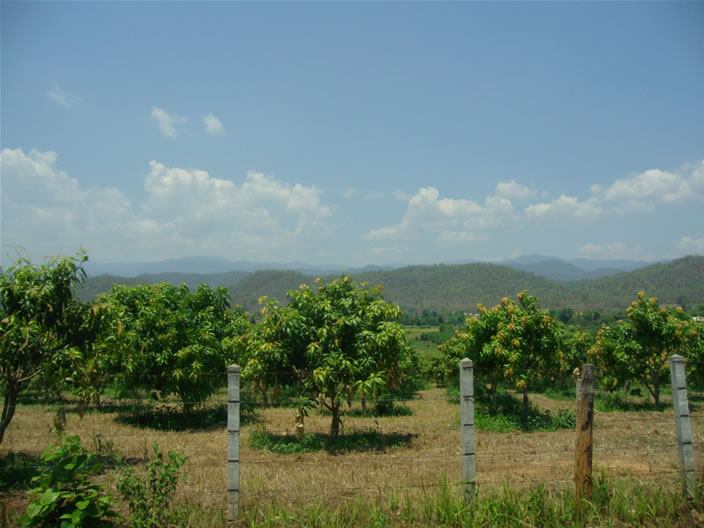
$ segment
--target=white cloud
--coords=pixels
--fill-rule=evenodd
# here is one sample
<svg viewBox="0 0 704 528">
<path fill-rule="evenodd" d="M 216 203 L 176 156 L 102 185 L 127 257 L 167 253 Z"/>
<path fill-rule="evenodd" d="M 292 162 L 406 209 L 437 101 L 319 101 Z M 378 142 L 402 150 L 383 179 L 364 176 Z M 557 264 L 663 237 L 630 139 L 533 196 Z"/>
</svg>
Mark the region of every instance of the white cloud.
<svg viewBox="0 0 704 528">
<path fill-rule="evenodd" d="M 203 121 L 208 135 L 217 136 L 223 135 L 225 132 L 224 128 L 220 120 L 216 116 L 211 113 L 209 113 L 203 117 Z"/>
<path fill-rule="evenodd" d="M 526 200 L 532 198 L 536 195 L 536 191 L 528 187 L 518 183 L 514 179 L 510 182 L 499 182 L 496 187 L 496 194 L 510 199 L 521 200 Z"/>
<path fill-rule="evenodd" d="M 463 242 L 480 241 L 487 240 L 490 238 L 485 234 L 479 234 L 471 232 L 463 231 L 446 231 L 439 234 L 441 241 L 453 243 L 458 242 Z"/>
<path fill-rule="evenodd" d="M 688 236 L 684 236 L 677 244 L 678 248 L 689 254 L 704 254 L 704 237 L 698 238 L 693 238 Z"/>
<path fill-rule="evenodd" d="M 0 153 L 0 165 L 3 177 L 2 208 L 2 240 L 5 247 L 24 247 L 36 250 L 41 254 L 73 253 L 88 241 L 95 239 L 97 231 L 130 234 L 132 218 L 130 214 L 131 205 L 129 199 L 114 187 L 100 188 L 93 187 L 85 188 L 74 178 L 56 167 L 57 155 L 53 152 L 40 152 L 32 149 L 27 155 L 20 149 L 6 149 Z"/>
<path fill-rule="evenodd" d="M 589 243 L 585 244 L 578 249 L 579 254 L 588 258 L 611 259 L 638 259 L 649 258 L 643 252 L 639 244 L 628 246 L 622 242 L 615 242 L 606 244 Z"/>
<path fill-rule="evenodd" d="M 62 87 L 57 84 L 55 84 L 53 88 L 47 93 L 48 97 L 58 104 L 65 107 L 65 108 L 69 108 L 80 99 L 74 94 L 68 93 L 64 91 Z"/>
<path fill-rule="evenodd" d="M 441 240 L 474 240 L 485 239 L 485 235 L 478 235 L 476 232 L 512 223 L 515 219 L 513 208 L 510 200 L 496 196 L 487 197 L 483 204 L 465 199 L 440 198 L 439 191 L 433 187 L 420 188 L 408 201 L 408 205 L 404 216 L 399 224 L 370 230 L 364 235 L 364 239 L 378 239 L 398 237 L 407 237 L 422 232 L 433 232 L 439 235 Z"/>
<path fill-rule="evenodd" d="M 372 191 L 366 193 L 365 198 L 368 200 L 380 200 L 384 198 L 384 193 Z"/>
<path fill-rule="evenodd" d="M 282 250 L 299 259 L 307 253 L 306 242 L 313 237 L 324 237 L 333 230 L 326 222 L 332 211 L 320 201 L 321 191 L 315 187 L 292 184 L 252 170 L 241 182 L 212 177 L 205 171 L 173 168 L 152 160 L 143 185 L 148 197 L 135 205 L 117 188 L 86 187 L 57 167 L 56 153 L 5 149 L 0 155 L 3 178 L 2 209 L 2 238 L 4 247 L 31 245 L 35 254 L 72 253 L 82 245 L 94 260 L 123 260 L 137 255 L 148 260 L 193 254 L 204 254 L 270 260 L 279 260 Z"/>
<path fill-rule="evenodd" d="M 704 161 L 692 166 L 685 166 L 673 172 L 663 171 L 659 169 L 651 169 L 630 178 L 616 180 L 607 190 L 596 189 L 605 201 L 632 202 L 644 202 L 648 203 L 659 202 L 672 203 L 704 199 Z"/>
<path fill-rule="evenodd" d="M 343 190 L 343 194 L 342 195 L 343 199 L 350 199 L 357 195 L 357 191 L 356 189 L 351 187 L 348 187 Z"/>
<path fill-rule="evenodd" d="M 602 209 L 596 200 L 592 198 L 585 201 L 580 201 L 575 197 L 563 195 L 549 203 L 540 203 L 527 206 L 525 210 L 526 217 L 535 219 L 572 218 L 584 221 L 595 221 L 602 213 Z"/>
<path fill-rule="evenodd" d="M 239 188 L 233 181 L 210 177 L 206 171 L 170 168 L 153 160 L 150 164 L 151 170 L 145 181 L 145 189 L 149 195 L 147 203 L 152 210 L 175 219 L 184 219 L 183 229 L 187 231 L 189 222 L 228 225 L 228 221 L 237 222 L 241 228 L 251 233 L 267 232 L 271 234 L 278 233 L 297 234 L 312 228 L 324 232 L 328 229 L 321 220 L 331 215 L 330 207 L 320 205 L 320 191 L 315 187 L 305 187 L 299 184 L 292 185 L 255 171 L 248 172 L 245 180 Z M 295 229 L 289 231 L 283 228 L 280 217 L 286 217 L 289 225 L 294 218 Z"/>
<path fill-rule="evenodd" d="M 154 106 L 151 113 L 151 117 L 156 121 L 163 136 L 168 138 L 173 139 L 180 135 L 181 131 L 180 129 L 187 120 L 188 118 L 171 115 L 161 108 Z"/>
<path fill-rule="evenodd" d="M 591 196 L 583 200 L 576 197 L 562 195 L 557 200 L 529 205 L 525 210 L 526 216 L 535 219 L 544 219 L 571 218 L 581 221 L 594 221 L 604 216 L 622 216 L 635 213 L 653 212 L 659 204 L 676 204 L 694 201 L 704 201 L 704 160 L 691 164 L 686 164 L 673 171 L 665 171 L 658 169 L 652 169 L 628 178 L 615 180 L 611 185 L 605 188 L 597 184 L 590 186 Z"/>
</svg>

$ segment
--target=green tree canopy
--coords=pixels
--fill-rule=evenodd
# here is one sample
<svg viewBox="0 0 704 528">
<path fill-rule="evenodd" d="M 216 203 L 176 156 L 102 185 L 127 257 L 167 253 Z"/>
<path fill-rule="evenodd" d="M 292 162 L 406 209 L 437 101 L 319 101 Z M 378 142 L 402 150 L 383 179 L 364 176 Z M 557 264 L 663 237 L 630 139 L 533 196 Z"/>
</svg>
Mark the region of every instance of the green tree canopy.
<svg viewBox="0 0 704 528">
<path fill-rule="evenodd" d="M 66 355 L 70 352 L 64 315 L 73 301 L 73 285 L 82 281 L 86 277 L 81 265 L 88 259 L 83 251 L 75 257 L 60 257 L 52 259 L 42 265 L 34 265 L 22 258 L 14 265 L 6 269 L 0 269 L 0 371 L 4 395 L 2 416 L 0 420 L 0 444 L 8 426 L 14 415 L 18 395 L 30 381 L 40 376 L 53 383 L 61 383 L 61 377 L 55 375 L 58 366 L 66 361 Z"/>
<path fill-rule="evenodd" d="M 101 301 L 109 304 L 117 319 L 115 337 L 115 351 L 112 367 L 116 380 L 123 390 L 144 389 L 162 397 L 172 394 L 179 396 L 186 410 L 208 398 L 223 383 L 226 366 L 233 358 L 230 344 L 233 338 L 245 332 L 249 325 L 246 314 L 239 308 L 230 311 L 229 297 L 226 288 L 211 289 L 207 284 L 201 284 L 195 293 L 191 294 L 186 284 L 177 287 L 164 283 L 162 284 L 128 287 L 116 285 Z"/>
<path fill-rule="evenodd" d="M 332 414 L 330 436 L 338 435 L 340 427 L 340 410 L 343 402 L 355 396 L 373 397 L 386 389 L 398 387 L 404 376 L 417 366 L 417 356 L 406 342 L 402 327 L 398 322 L 400 311 L 398 307 L 383 300 L 381 287 L 370 288 L 364 284 L 358 285 L 347 276 L 343 276 L 327 284 L 317 280 L 316 286 L 301 285 L 299 289 L 288 292 L 289 304 L 284 309 L 271 302 L 264 307 L 264 317 L 250 337 L 243 372 L 245 377 L 273 380 L 296 377 L 307 397 L 320 401 Z"/>
<path fill-rule="evenodd" d="M 552 318 L 548 310 L 540 310 L 537 298 L 523 291 L 518 294 L 518 304 L 505 296 L 499 304 L 490 309 L 478 305 L 479 315 L 467 318 L 465 327 L 440 348 L 447 375 L 456 375 L 460 360 L 465 357 L 473 360 L 476 375 L 490 395 L 494 393 L 502 380 L 509 380 L 523 395 L 526 412 L 528 405 L 527 391 L 539 380 L 551 379 L 559 375 L 565 356 L 563 351 L 564 341 L 564 326 Z"/>
<path fill-rule="evenodd" d="M 648 298 L 644 292 L 639 292 L 637 298 L 627 309 L 628 321 L 619 320 L 615 324 L 605 325 L 598 331 L 596 343 L 589 354 L 596 359 L 605 373 L 604 384 L 612 387 L 631 379 L 637 379 L 645 386 L 658 406 L 660 399 L 660 388 L 663 381 L 668 379 L 668 357 L 673 354 L 681 354 L 690 360 L 701 357 L 702 340 L 694 321 L 681 307 L 661 306 L 657 298 Z"/>
</svg>

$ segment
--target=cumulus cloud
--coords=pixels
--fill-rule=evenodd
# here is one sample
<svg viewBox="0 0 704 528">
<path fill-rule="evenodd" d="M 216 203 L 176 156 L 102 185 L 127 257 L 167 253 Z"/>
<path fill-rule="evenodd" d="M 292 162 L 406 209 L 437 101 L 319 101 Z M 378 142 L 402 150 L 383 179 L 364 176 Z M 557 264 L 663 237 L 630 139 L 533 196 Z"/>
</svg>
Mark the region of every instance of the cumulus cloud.
<svg viewBox="0 0 704 528">
<path fill-rule="evenodd" d="M 315 187 L 289 183 L 259 172 L 251 171 L 240 182 L 210 176 L 206 171 L 169 167 L 156 161 L 151 162 L 143 184 L 147 195 L 140 203 L 133 203 L 119 190 L 113 187 L 86 187 L 58 167 L 56 153 L 5 149 L 0 154 L 3 179 L 2 208 L 3 247 L 32 245 L 39 255 L 72 252 L 82 245 L 95 260 L 120 260 L 138 254 L 146 258 L 167 258 L 186 254 L 237 255 L 264 260 L 278 260 L 283 249 L 292 255 L 297 251 L 305 255 L 307 237 L 325 237 L 332 229 L 327 222 L 332 210 L 321 202 L 321 191 Z"/>
<path fill-rule="evenodd" d="M 704 237 L 698 238 L 694 238 L 687 236 L 683 236 L 680 240 L 677 245 L 679 249 L 686 253 L 691 254 L 704 254 Z"/>
<path fill-rule="evenodd" d="M 161 108 L 154 106 L 151 113 L 152 120 L 156 121 L 163 136 L 170 139 L 173 139 L 177 137 L 182 133 L 181 128 L 187 120 L 187 118 L 173 115 L 171 115 Z"/>
<path fill-rule="evenodd" d="M 482 204 L 466 199 L 441 198 L 438 189 L 429 186 L 420 189 L 408 201 L 408 205 L 404 216 L 399 224 L 370 230 L 363 237 L 370 240 L 397 237 L 406 237 L 421 232 L 434 232 L 443 240 L 461 240 L 465 241 L 483 239 L 486 235 L 478 235 L 477 232 L 513 222 L 515 220 L 513 207 L 510 200 L 497 196 L 487 197 Z"/>
<path fill-rule="evenodd" d="M 567 218 L 571 217 L 579 220 L 588 221 L 595 221 L 602 213 L 602 209 L 598 202 L 592 198 L 585 201 L 581 201 L 575 197 L 563 195 L 551 202 L 534 204 L 526 207 L 525 213 L 528 218 L 540 219 L 555 218 Z"/>
<path fill-rule="evenodd" d="M 496 195 L 517 200 L 526 200 L 532 198 L 536 195 L 536 191 L 528 187 L 518 183 L 514 180 L 507 182 L 499 182 L 496 187 Z"/>
<path fill-rule="evenodd" d="M 617 179 L 609 186 L 605 188 L 599 185 L 591 185 L 590 196 L 582 200 L 576 197 L 563 195 L 554 200 L 530 205 L 525 208 L 526 217 L 537 219 L 545 219 L 570 218 L 582 221 L 594 221 L 604 216 L 621 216 L 634 213 L 654 211 L 659 204 L 675 204 L 696 201 L 704 201 L 704 160 L 691 164 L 686 164 L 673 171 L 665 171 L 658 169 L 651 169 L 624 179 Z"/>
<path fill-rule="evenodd" d="M 704 199 L 704 160 L 697 164 L 683 167 L 676 171 L 671 172 L 658 169 L 649 170 L 626 179 L 617 180 L 608 188 L 602 191 L 598 186 L 592 189 L 605 201 L 658 203 L 656 202 L 673 203 Z"/>
<path fill-rule="evenodd" d="M 206 132 L 208 135 L 217 136 L 223 135 L 225 132 L 224 128 L 220 120 L 216 116 L 211 113 L 206 114 L 202 120 L 205 126 Z"/>
<path fill-rule="evenodd" d="M 69 93 L 65 91 L 62 87 L 57 84 L 55 84 L 51 90 L 47 93 L 48 97 L 56 103 L 66 108 L 70 108 L 78 101 L 78 97 L 74 94 Z"/>
<path fill-rule="evenodd" d="M 357 191 L 356 189 L 351 187 L 348 187 L 343 190 L 343 194 L 342 195 L 343 199 L 350 199 L 357 195 Z"/>
<path fill-rule="evenodd" d="M 172 219 L 184 232 L 194 230 L 205 224 L 220 229 L 230 230 L 234 224 L 240 229 L 249 233 L 260 233 L 277 238 L 301 233 L 311 229 L 323 235 L 329 229 L 322 220 L 332 214 L 330 208 L 320 204 L 320 190 L 315 187 L 306 187 L 299 184 L 292 185 L 259 172 L 249 171 L 240 187 L 230 180 L 213 178 L 205 171 L 167 167 L 153 160 L 144 187 L 148 194 L 147 204 L 150 210 Z M 283 220 L 291 229 L 284 228 Z"/>
<path fill-rule="evenodd" d="M 99 188 L 81 186 L 77 180 L 58 168 L 56 153 L 33 150 L 25 154 L 22 149 L 5 149 L 0 153 L 0 165 L 3 177 L 2 209 L 3 213 L 2 232 L 3 246 L 26 247 L 30 242 L 44 254 L 73 252 L 94 236 L 96 229 L 112 230 L 129 233 L 131 201 L 115 187 Z"/>
</svg>

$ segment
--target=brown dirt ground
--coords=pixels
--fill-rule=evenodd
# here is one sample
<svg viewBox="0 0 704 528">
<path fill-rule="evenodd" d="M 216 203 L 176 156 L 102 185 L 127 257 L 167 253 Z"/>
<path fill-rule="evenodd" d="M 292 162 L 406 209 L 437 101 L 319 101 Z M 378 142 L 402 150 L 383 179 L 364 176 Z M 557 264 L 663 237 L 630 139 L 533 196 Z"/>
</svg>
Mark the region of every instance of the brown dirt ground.
<svg viewBox="0 0 704 528">
<path fill-rule="evenodd" d="M 251 432 L 261 428 L 271 432 L 294 434 L 295 408 L 273 408 L 261 410 L 259 422 L 243 427 L 241 447 L 241 502 L 252 506 L 272 500 L 292 506 L 313 502 L 338 503 L 352 497 L 380 496 L 395 490 L 402 496 L 419 494 L 443 481 L 454 483 L 460 480 L 460 457 L 459 406 L 447 401 L 443 388 L 420 391 L 420 398 L 406 403 L 415 411 L 411 417 L 367 418 L 344 417 L 344 431 L 376 429 L 384 433 L 409 433 L 414 435 L 409 445 L 378 452 L 335 454 L 324 452 L 296 455 L 279 455 L 251 449 L 248 439 Z M 178 450 L 189 456 L 184 468 L 188 480 L 179 488 L 181 494 L 206 506 L 223 506 L 226 498 L 226 433 L 224 428 L 189 432 L 161 432 L 118 424 L 111 413 L 90 413 L 81 418 L 76 413 L 68 413 L 66 434 L 79 434 L 85 446 L 93 448 L 92 438 L 99 434 L 114 446 L 115 452 L 142 465 L 145 451 L 155 442 L 164 450 Z M 594 427 L 594 472 L 606 471 L 611 477 L 627 477 L 646 483 L 668 487 L 679 485 L 678 458 L 673 411 L 626 413 L 596 413 Z M 477 470 L 480 489 L 485 490 L 508 484 L 514 487 L 534 486 L 543 482 L 548 486 L 573 487 L 575 433 L 571 430 L 546 433 L 503 433 L 477 432 Z M 41 406 L 21 406 L 7 432 L 0 453 L 21 452 L 37 456 L 57 438 L 51 431 L 54 416 Z M 704 420 L 700 410 L 691 416 L 698 471 L 704 471 Z M 0 494 L 0 499 L 10 517 L 26 508 L 26 494 Z M 306 432 L 328 432 L 330 418 L 313 412 L 306 420 Z M 533 402 L 546 409 L 574 408 L 574 402 L 552 400 L 540 395 L 530 395 Z"/>
</svg>

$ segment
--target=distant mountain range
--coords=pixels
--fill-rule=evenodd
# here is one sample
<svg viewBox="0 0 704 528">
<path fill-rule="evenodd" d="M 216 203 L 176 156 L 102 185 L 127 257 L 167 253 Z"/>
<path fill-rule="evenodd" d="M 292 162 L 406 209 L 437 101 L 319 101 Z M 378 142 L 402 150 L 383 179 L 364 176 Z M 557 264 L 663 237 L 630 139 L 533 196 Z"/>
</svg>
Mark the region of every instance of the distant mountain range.
<svg viewBox="0 0 704 528">
<path fill-rule="evenodd" d="M 617 260 L 599 260 L 581 259 L 565 260 L 539 255 L 529 255 L 514 259 L 501 261 L 500 264 L 516 269 L 534 273 L 539 276 L 553 280 L 563 281 L 582 280 L 605 277 L 626 271 L 632 271 L 653 264 L 645 261 Z"/>
<path fill-rule="evenodd" d="M 317 265 L 301 262 L 277 263 L 253 262 L 244 260 L 234 261 L 219 257 L 188 257 L 151 262 L 133 263 L 100 263 L 88 262 L 84 267 L 88 276 L 111 275 L 126 277 L 148 276 L 150 282 L 161 274 L 167 273 L 178 274 L 223 274 L 236 271 L 250 273 L 266 270 L 290 270 L 309 275 L 330 275 L 344 273 L 351 274 L 372 271 L 389 271 L 407 266 L 408 265 L 351 267 L 342 265 Z M 579 280 L 603 277 L 626 271 L 631 271 L 652 264 L 644 261 L 628 260 L 601 260 L 579 259 L 568 260 L 536 254 L 495 262 L 499 264 L 523 271 L 527 271 L 552 280 Z M 451 264 L 477 263 L 479 261 L 459 261 Z M 170 281 L 169 277 L 160 280 Z"/>
<path fill-rule="evenodd" d="M 656 296 L 664 303 L 692 306 L 704 303 L 704 256 L 690 256 L 668 262 L 644 266 L 635 261 L 608 261 L 600 267 L 593 261 L 588 261 L 595 269 L 587 270 L 569 262 L 546 258 L 546 269 L 559 276 L 559 280 L 549 279 L 534 272 L 498 264 L 477 263 L 422 266 L 410 266 L 388 270 L 347 270 L 358 281 L 384 285 L 385 299 L 397 303 L 405 311 L 421 311 L 425 309 L 444 313 L 457 311 L 474 312 L 478 303 L 489 306 L 497 304 L 504 295 L 513 298 L 522 288 L 539 298 L 542 307 L 551 308 L 571 307 L 576 310 L 624 310 L 636 297 L 638 291 L 643 290 L 650 296 Z M 297 288 L 303 283 L 310 284 L 317 275 L 330 281 L 340 274 L 339 269 L 332 274 L 270 269 L 248 272 L 243 270 L 226 273 L 195 273 L 173 272 L 125 277 L 110 275 L 90 277 L 77 295 L 84 300 L 95 298 L 99 293 L 106 292 L 115 282 L 126 285 L 167 281 L 176 284 L 184 281 L 192 287 L 205 281 L 213 287 L 221 285 L 228 288 L 233 303 L 243 305 L 250 313 L 258 309 L 258 299 L 263 296 L 275 297 L 285 304 L 287 291 Z M 617 269 L 616 264 L 636 268 L 631 271 L 621 271 L 598 278 L 569 279 L 577 274 L 572 266 L 588 274 L 603 273 L 599 270 Z M 527 267 L 541 263 L 525 260 L 513 264 Z"/>
<path fill-rule="evenodd" d="M 89 261 L 84 267 L 88 276 L 93 277 L 100 275 L 112 275 L 124 277 L 135 277 L 143 275 L 148 275 L 152 276 L 164 273 L 203 274 L 211 274 L 232 272 L 236 271 L 250 273 L 263 270 L 293 270 L 308 274 L 337 274 L 342 272 L 351 273 L 359 271 L 382 270 L 389 270 L 394 268 L 389 266 L 375 266 L 371 265 L 360 268 L 356 268 L 340 265 L 313 265 L 300 262 L 278 263 L 251 262 L 246 260 L 234 261 L 219 257 L 195 256 L 151 262 L 131 263 L 97 263 Z"/>
</svg>

